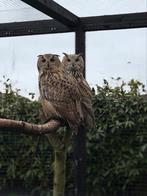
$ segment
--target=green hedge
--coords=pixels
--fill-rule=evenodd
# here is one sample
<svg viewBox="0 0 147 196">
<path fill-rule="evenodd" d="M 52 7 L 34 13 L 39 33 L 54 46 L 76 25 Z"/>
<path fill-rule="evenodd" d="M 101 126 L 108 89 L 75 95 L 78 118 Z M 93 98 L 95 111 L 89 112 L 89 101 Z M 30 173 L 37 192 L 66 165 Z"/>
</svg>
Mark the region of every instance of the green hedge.
<svg viewBox="0 0 147 196">
<path fill-rule="evenodd" d="M 0 190 L 8 190 L 13 192 L 15 188 L 19 191 L 25 190 L 29 191 L 29 194 L 37 195 L 36 192 L 40 195 L 43 195 L 49 192 L 48 187 L 49 184 L 52 184 L 52 167 L 51 163 L 53 158 L 52 155 L 52 149 L 44 136 L 41 136 L 40 141 L 38 143 L 39 137 L 37 136 L 31 136 L 20 134 L 16 134 L 4 132 L 0 134 Z M 0 94 L 0 118 L 8 118 L 17 120 L 21 120 L 34 123 L 41 123 L 40 116 L 40 103 L 37 101 L 32 101 L 19 95 L 20 89 L 13 89 L 11 83 L 9 79 L 5 79 L 4 86 L 5 92 Z M 30 93 L 33 99 L 34 94 Z"/>
<path fill-rule="evenodd" d="M 96 94 L 93 98 L 93 102 L 96 119 L 96 129 L 88 132 L 87 137 L 87 157 L 88 161 L 87 192 L 91 195 L 97 195 L 98 193 L 104 195 L 117 195 L 124 190 L 126 190 L 129 185 L 138 181 L 140 177 L 145 176 L 147 169 L 147 157 L 145 156 L 147 149 L 147 102 L 146 95 L 143 95 L 144 91 L 144 87 L 139 81 L 132 80 L 126 85 L 123 81 L 119 86 L 112 88 L 105 79 L 103 87 L 97 86 L 97 90 Z M 2 133 L 0 136 L 0 186 L 1 190 L 9 189 L 9 190 L 19 186 L 20 187 L 28 190 L 30 195 L 46 195 L 51 191 L 47 189 L 52 186 L 52 150 L 47 140 L 42 136 L 38 146 L 38 137 L 7 133 Z M 19 95 L 19 89 L 14 90 L 11 85 L 11 81 L 5 79 L 4 84 L 5 92 L 0 94 L 0 117 L 21 120 L 34 123 L 40 123 L 40 106 L 39 102 L 25 98 Z M 69 187 L 72 187 L 72 182 L 69 169 L 68 167 L 67 178 L 71 181 Z M 72 163 L 68 163 L 73 169 Z"/>
<path fill-rule="evenodd" d="M 117 195 L 124 190 L 130 185 L 137 181 L 143 176 L 147 174 L 147 158 L 146 154 L 147 150 L 147 100 L 144 89 L 144 85 L 137 81 L 132 80 L 126 85 L 123 81 L 119 86 L 112 88 L 105 79 L 104 80 L 104 87 L 97 86 L 97 93 L 94 99 L 94 104 L 97 128 L 97 129 L 88 133 L 88 142 L 87 146 L 88 152 L 88 181 L 89 189 L 99 191 L 104 194 L 109 195 Z M 118 77 L 118 83 L 120 80 Z"/>
</svg>

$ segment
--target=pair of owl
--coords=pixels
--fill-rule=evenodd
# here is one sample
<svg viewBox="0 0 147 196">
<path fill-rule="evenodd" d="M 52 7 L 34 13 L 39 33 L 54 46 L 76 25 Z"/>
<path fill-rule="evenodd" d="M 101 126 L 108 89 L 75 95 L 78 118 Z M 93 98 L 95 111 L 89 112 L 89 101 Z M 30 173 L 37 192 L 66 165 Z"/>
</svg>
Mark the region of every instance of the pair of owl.
<svg viewBox="0 0 147 196">
<path fill-rule="evenodd" d="M 94 115 L 92 107 L 92 94 L 91 89 L 86 81 L 83 76 L 84 65 L 84 61 L 81 54 L 68 54 L 64 53 L 63 52 L 64 56 L 61 63 L 58 55 L 54 54 L 49 54 L 39 55 L 37 65 L 39 73 L 39 82 L 40 98 L 43 110 L 44 116 L 46 121 L 50 119 L 61 119 L 68 123 L 69 127 L 76 132 L 77 132 L 80 126 L 83 125 L 88 129 L 94 127 Z"/>
</svg>

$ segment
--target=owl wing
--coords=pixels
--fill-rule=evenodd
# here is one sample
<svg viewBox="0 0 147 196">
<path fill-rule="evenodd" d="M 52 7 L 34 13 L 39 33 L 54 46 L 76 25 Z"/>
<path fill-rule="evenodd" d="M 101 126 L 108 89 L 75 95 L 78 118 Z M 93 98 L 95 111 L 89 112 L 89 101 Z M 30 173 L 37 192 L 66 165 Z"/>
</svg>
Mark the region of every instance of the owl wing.
<svg viewBox="0 0 147 196">
<path fill-rule="evenodd" d="M 48 110 L 49 114 L 51 112 L 49 108 L 51 108 L 51 105 L 53 110 L 53 107 L 55 111 L 54 114 L 55 115 L 59 116 L 64 119 L 68 122 L 71 128 L 76 129 L 77 129 L 83 117 L 80 101 L 81 97 L 80 91 L 79 91 L 77 83 L 72 77 L 68 77 L 63 74 L 59 74 L 61 75 L 57 77 L 56 76 L 52 76 L 44 83 L 42 88 L 43 100 L 44 100 L 46 109 L 44 110 Z"/>
<path fill-rule="evenodd" d="M 92 99 L 92 93 L 91 89 L 89 85 L 83 76 L 82 76 L 77 79 L 81 93 L 83 96 L 84 97 L 90 99 Z"/>
<path fill-rule="evenodd" d="M 78 80 L 80 90 L 82 94 L 82 98 L 81 101 L 82 109 L 84 114 L 85 124 L 86 122 L 86 127 L 91 128 L 93 128 L 95 125 L 95 119 L 93 110 L 92 105 L 92 92 L 90 87 L 87 82 L 84 78 L 85 77 L 80 77 Z"/>
</svg>

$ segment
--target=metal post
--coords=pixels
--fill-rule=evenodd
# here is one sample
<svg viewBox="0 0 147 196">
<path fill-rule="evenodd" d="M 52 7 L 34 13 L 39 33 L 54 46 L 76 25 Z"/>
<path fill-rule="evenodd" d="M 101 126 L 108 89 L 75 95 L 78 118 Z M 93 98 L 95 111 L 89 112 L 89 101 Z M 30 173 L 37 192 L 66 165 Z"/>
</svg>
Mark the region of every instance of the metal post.
<svg viewBox="0 0 147 196">
<path fill-rule="evenodd" d="M 85 31 L 84 31 L 80 28 L 78 28 L 76 32 L 75 41 L 75 50 L 76 54 L 81 53 L 82 53 L 82 55 L 85 63 L 86 57 L 86 37 L 85 33 L 86 35 Z M 86 66 L 85 67 L 83 75 L 84 73 L 84 77 L 85 77 L 86 71 Z M 86 65 L 86 63 L 84 64 Z"/>
<path fill-rule="evenodd" d="M 86 133 L 84 127 L 81 126 L 79 129 L 78 134 L 74 139 L 74 149 L 76 168 L 76 177 L 75 182 L 76 196 L 85 196 L 86 194 Z M 85 32 L 80 29 L 81 28 L 77 29 L 76 34 L 75 41 L 76 39 L 76 53 L 82 53 L 82 55 L 85 61 Z M 85 75 L 85 70 L 87 69 L 84 69 L 84 77 Z"/>
</svg>

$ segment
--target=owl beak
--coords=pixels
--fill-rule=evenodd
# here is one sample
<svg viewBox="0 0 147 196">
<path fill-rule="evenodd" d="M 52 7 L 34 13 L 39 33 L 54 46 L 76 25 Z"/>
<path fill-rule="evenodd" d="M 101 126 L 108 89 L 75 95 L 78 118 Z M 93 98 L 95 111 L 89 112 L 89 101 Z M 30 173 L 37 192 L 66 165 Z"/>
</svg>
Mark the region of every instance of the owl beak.
<svg viewBox="0 0 147 196">
<path fill-rule="evenodd" d="M 73 65 L 75 64 L 72 64 L 71 69 L 71 71 L 75 72 L 76 70 L 75 66 Z"/>
</svg>

